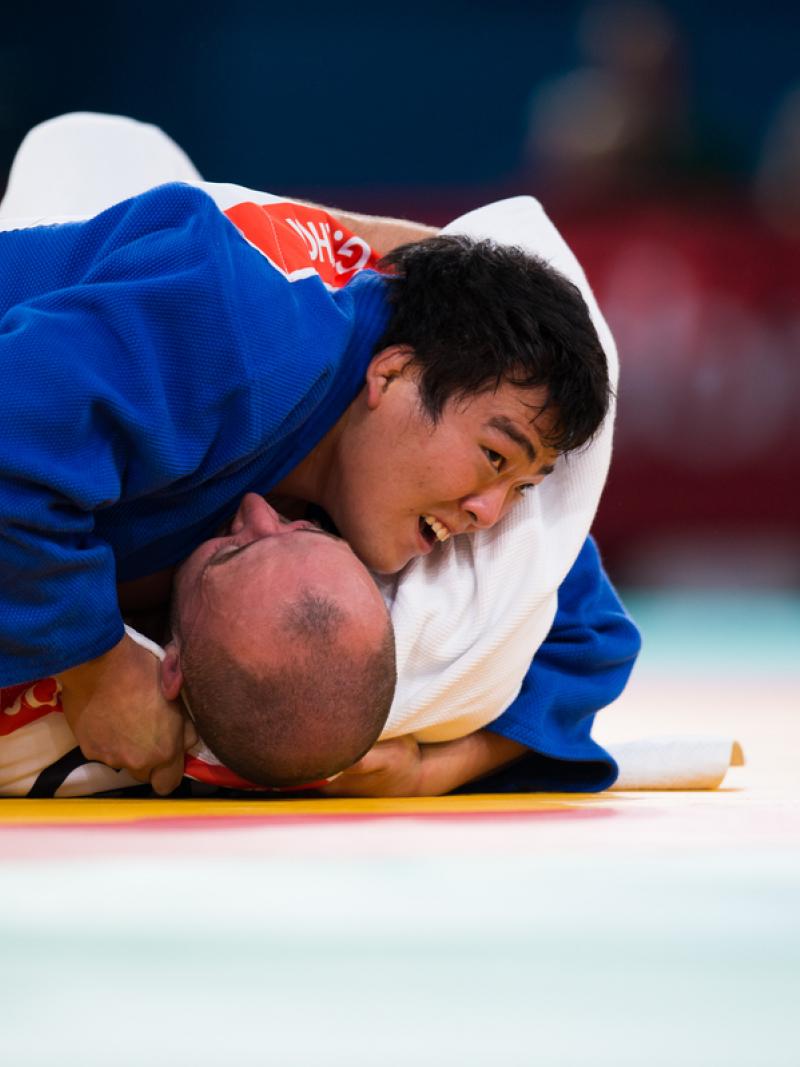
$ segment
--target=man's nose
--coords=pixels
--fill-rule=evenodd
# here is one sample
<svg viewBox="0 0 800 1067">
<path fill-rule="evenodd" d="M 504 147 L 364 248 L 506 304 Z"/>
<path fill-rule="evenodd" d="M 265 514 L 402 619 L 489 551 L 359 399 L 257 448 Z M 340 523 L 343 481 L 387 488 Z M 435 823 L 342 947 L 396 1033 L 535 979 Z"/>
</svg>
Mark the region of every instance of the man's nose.
<svg viewBox="0 0 800 1067">
<path fill-rule="evenodd" d="M 260 537 L 276 532 L 281 526 L 281 520 L 277 513 L 266 501 L 262 496 L 254 493 L 248 493 L 242 500 L 232 523 L 231 528 L 231 533 L 235 534 L 245 531 L 256 537 Z"/>
<path fill-rule="evenodd" d="M 507 512 L 511 506 L 510 493 L 505 486 L 495 485 L 462 500 L 462 507 L 468 514 L 472 526 L 477 529 L 488 529 L 498 522 Z"/>
</svg>

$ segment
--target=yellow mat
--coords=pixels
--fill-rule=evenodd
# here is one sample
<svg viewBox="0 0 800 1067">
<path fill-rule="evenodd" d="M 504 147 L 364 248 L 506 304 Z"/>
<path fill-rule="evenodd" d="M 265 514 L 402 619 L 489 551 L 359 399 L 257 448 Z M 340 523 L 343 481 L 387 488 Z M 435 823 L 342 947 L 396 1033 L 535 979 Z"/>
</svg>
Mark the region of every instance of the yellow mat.
<svg viewBox="0 0 800 1067">
<path fill-rule="evenodd" d="M 236 820 L 248 821 L 297 820 L 386 816 L 434 816 L 438 817 L 562 813 L 579 813 L 609 805 L 613 799 L 607 795 L 539 794 L 509 794 L 410 798 L 266 800 L 188 799 L 10 799 L 0 800 L 0 827 L 24 824 L 54 825 L 63 824 L 79 825 L 152 822 Z"/>
</svg>

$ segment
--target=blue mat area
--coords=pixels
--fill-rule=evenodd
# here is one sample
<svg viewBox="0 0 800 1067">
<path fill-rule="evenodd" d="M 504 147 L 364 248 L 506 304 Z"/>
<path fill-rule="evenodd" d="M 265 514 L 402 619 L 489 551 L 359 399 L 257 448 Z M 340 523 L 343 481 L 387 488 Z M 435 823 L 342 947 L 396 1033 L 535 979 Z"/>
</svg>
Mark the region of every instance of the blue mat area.
<svg viewBox="0 0 800 1067">
<path fill-rule="evenodd" d="M 696 592 L 692 591 L 651 593 L 636 591 L 624 593 L 625 603 L 641 630 L 644 638 L 641 666 L 656 670 L 680 664 L 686 672 L 707 674 L 720 670 L 736 674 L 791 675 L 800 676 L 800 595 L 770 593 Z"/>
</svg>

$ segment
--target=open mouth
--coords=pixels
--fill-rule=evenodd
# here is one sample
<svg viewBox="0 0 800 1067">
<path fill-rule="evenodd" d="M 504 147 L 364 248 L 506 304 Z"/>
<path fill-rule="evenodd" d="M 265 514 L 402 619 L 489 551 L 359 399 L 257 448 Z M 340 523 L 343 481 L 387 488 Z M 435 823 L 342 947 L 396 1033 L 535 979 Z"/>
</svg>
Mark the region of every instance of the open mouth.
<svg viewBox="0 0 800 1067">
<path fill-rule="evenodd" d="M 434 517 L 430 515 L 420 516 L 419 523 L 419 528 L 423 538 L 431 546 L 437 542 L 444 543 L 450 538 L 450 531 Z"/>
</svg>

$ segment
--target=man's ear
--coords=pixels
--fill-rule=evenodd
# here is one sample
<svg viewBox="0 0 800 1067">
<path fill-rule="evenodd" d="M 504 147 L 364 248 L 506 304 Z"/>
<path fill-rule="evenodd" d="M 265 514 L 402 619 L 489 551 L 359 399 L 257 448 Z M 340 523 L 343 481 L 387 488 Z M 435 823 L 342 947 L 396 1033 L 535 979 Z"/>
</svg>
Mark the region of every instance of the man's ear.
<svg viewBox="0 0 800 1067">
<path fill-rule="evenodd" d="M 393 381 L 402 376 L 413 362 L 415 355 L 414 349 L 405 345 L 393 345 L 379 351 L 371 360 L 366 372 L 366 396 L 367 404 L 370 409 L 377 408 L 382 398 Z"/>
<path fill-rule="evenodd" d="M 183 686 L 183 676 L 180 661 L 179 648 L 173 638 L 165 648 L 165 656 L 161 664 L 161 690 L 167 700 L 177 700 Z"/>
</svg>

